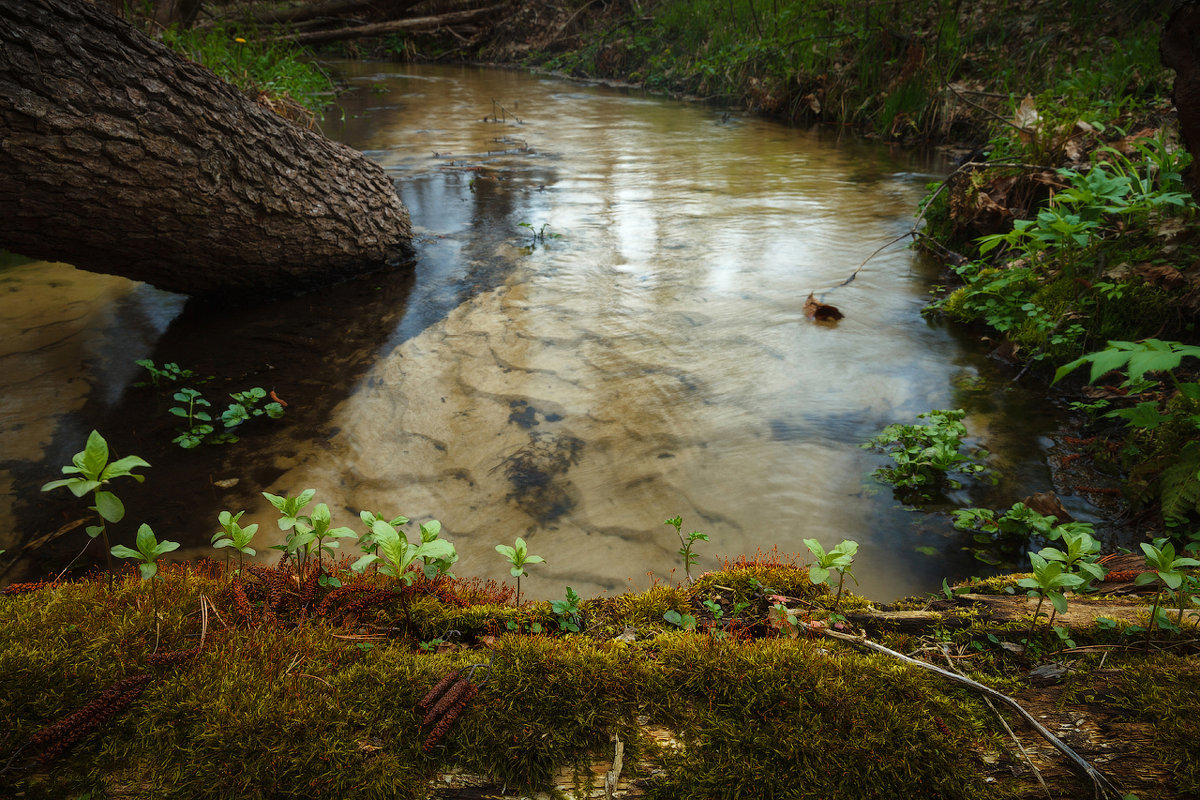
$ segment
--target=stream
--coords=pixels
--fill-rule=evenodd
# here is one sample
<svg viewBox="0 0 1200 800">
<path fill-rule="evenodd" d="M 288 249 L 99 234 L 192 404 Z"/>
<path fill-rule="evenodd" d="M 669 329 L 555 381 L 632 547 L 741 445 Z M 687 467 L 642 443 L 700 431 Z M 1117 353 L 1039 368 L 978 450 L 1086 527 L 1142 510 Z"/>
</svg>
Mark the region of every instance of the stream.
<svg viewBox="0 0 1200 800">
<path fill-rule="evenodd" d="M 879 601 L 938 590 L 943 579 L 982 573 L 945 515 L 907 511 L 869 473 L 887 460 L 859 446 L 886 426 L 934 408 L 966 408 L 973 443 L 987 447 L 1000 482 L 957 491 L 952 502 L 1004 507 L 1051 484 L 1045 458 L 1056 413 L 966 339 L 920 316 L 938 269 L 898 242 L 871 258 L 852 282 L 841 286 L 872 253 L 909 231 L 919 198 L 948 168 L 929 154 L 857 140 L 838 129 L 799 130 L 713 108 L 509 70 L 348 62 L 332 65 L 351 87 L 322 125 L 327 135 L 367 153 L 393 176 L 413 220 L 418 255 L 414 271 L 372 275 L 301 298 L 268 298 L 242 308 L 208 305 L 117 278 L 80 272 L 64 265 L 28 264 L 0 268 L 0 519 L 0 582 L 47 576 L 65 565 L 86 540 L 81 528 L 62 529 L 86 515 L 86 502 L 39 490 L 98 427 L 121 456 L 134 452 L 150 461 L 146 484 L 114 484 L 130 513 L 114 530 L 114 542 L 131 540 L 138 521 L 183 544 L 181 557 L 205 556 L 218 511 L 248 509 L 242 523 L 258 521 L 260 558 L 283 537 L 259 491 L 294 494 L 312 486 L 333 511 L 334 524 L 360 528 L 358 509 L 439 521 L 460 554 L 455 574 L 509 580 L 506 562 L 493 548 L 521 536 L 547 563 L 531 565 L 521 590 L 530 597 L 559 598 L 568 584 L 585 597 L 684 577 L 671 515 L 711 538 L 697 544 L 700 571 L 744 553 L 807 554 L 803 539 L 858 540 L 857 591 Z M 218 406 L 229 392 L 261 385 L 289 402 L 283 421 L 254 420 L 240 442 L 185 451 L 170 443 L 176 422 L 161 391 L 132 385 L 147 378 L 138 358 L 177 363 L 213 379 L 197 387 Z M 802 309 L 810 291 L 846 314 L 838 323 L 813 322 Z"/>
</svg>

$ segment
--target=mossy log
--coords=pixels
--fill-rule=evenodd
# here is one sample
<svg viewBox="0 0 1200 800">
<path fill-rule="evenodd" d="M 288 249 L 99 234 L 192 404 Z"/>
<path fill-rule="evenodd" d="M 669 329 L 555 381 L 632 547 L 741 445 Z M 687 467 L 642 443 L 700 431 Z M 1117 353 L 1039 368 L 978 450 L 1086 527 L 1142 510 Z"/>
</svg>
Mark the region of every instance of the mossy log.
<svg viewBox="0 0 1200 800">
<path fill-rule="evenodd" d="M 25 796 L 190 797 L 695 798 L 993 798 L 1037 796 L 1038 782 L 977 696 L 926 670 L 822 636 L 810 639 L 771 615 L 781 596 L 821 617 L 834 600 L 807 583 L 805 570 L 743 566 L 704 576 L 696 584 L 584 601 L 582 634 L 563 633 L 548 603 L 511 607 L 511 591 L 478 582 L 417 580 L 410 588 L 384 576 L 341 574 L 342 588 L 321 587 L 318 575 L 255 566 L 245 578 L 222 575 L 219 566 L 166 566 L 155 594 L 131 572 L 110 588 L 105 580 L 19 588 L 0 600 L 0 782 Z M 1200 761 L 1193 746 L 1200 722 L 1200 664 L 1181 638 L 1179 654 L 1130 652 L 1118 633 L 1080 631 L 1080 653 L 1044 651 L 1065 668 L 1036 681 L 1021 677 L 1036 661 L 1000 648 L 975 651 L 970 628 L 957 640 L 895 637 L 892 646 L 941 658 L 942 645 L 966 651 L 960 665 L 1002 684 L 1046 726 L 1122 787 L 1144 798 L 1185 798 L 1200 790 Z M 1086 795 L 1090 786 L 1061 756 L 1012 723 L 1055 796 Z M 442 724 L 431 687 L 465 680 L 476 686 L 460 714 L 436 737 L 430 733 Z M 108 721 L 77 713 L 133 681 L 141 693 Z M 703 600 L 728 608 L 735 597 L 747 602 L 738 625 L 701 611 Z M 668 610 L 701 616 L 698 630 L 681 630 L 663 620 Z M 47 740 L 69 729 L 74 737 L 56 758 L 45 758 Z M 865 601 L 844 597 L 839 602 L 863 610 Z"/>
</svg>

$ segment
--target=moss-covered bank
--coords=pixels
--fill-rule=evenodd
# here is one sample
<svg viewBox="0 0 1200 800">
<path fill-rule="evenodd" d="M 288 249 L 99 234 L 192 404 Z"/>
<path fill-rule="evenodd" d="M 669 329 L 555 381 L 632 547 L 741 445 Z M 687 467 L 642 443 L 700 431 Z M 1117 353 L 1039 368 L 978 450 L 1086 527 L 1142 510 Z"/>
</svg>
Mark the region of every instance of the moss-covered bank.
<svg viewBox="0 0 1200 800">
<path fill-rule="evenodd" d="M 387 578 L 344 574 L 340 590 L 262 567 L 244 579 L 225 577 L 217 566 L 167 567 L 157 594 L 161 621 L 156 632 L 149 587 L 127 574 L 110 589 L 104 577 L 0 596 L 0 751 L 8 797 L 479 797 L 466 786 L 486 784 L 491 797 L 547 793 L 601 798 L 618 739 L 625 750 L 615 796 L 670 798 L 756 797 L 977 798 L 1025 796 L 1036 784 L 990 710 L 974 695 L 924 670 L 823 637 L 796 636 L 780 607 L 799 620 L 826 618 L 833 598 L 808 584 L 806 572 L 777 562 L 734 564 L 685 588 L 660 586 L 643 593 L 584 601 L 577 619 L 583 631 L 566 633 L 548 603 L 512 608 L 503 586 L 446 580 L 406 588 Z M 941 661 L 944 651 L 973 676 L 1031 704 L 1053 728 L 1124 787 L 1144 798 L 1189 797 L 1200 791 L 1200 764 L 1196 752 L 1200 663 L 1189 640 L 1138 640 L 1082 621 L 1072 627 L 1078 648 L 1063 653 L 1038 631 L 1019 653 L 1027 619 L 999 621 L 972 603 L 947 604 L 924 629 L 888 633 L 890 619 L 854 599 L 848 627 L 864 620 L 889 645 Z M 426 723 L 417 703 L 442 676 L 472 664 L 478 693 L 442 738 L 425 746 L 436 720 Z M 1059 797 L 1090 796 L 1088 783 L 1014 722 Z M 122 679 L 132 703 L 105 720 L 117 697 L 48 730 Z M 699 620 L 696 630 L 682 630 L 663 619 L 671 609 Z M 56 744 L 77 734 L 80 740 L 55 756 Z M 1035 664 L 1064 667 L 1030 675 Z"/>
</svg>

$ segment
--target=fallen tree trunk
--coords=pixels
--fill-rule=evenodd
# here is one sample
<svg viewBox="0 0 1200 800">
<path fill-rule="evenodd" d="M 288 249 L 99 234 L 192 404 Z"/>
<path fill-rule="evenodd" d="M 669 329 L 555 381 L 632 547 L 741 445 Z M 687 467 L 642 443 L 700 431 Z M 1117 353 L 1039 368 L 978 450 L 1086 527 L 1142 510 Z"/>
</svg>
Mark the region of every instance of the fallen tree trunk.
<svg viewBox="0 0 1200 800">
<path fill-rule="evenodd" d="M 211 71 L 182 58 L 119 19 L 82 0 L 13 0 L 0 4 L 0 246 L 37 258 L 64 261 L 88 270 L 121 275 L 173 291 L 203 295 L 301 289 L 400 263 L 412 254 L 409 217 L 385 171 L 359 153 L 291 123 L 222 82 Z"/>
<path fill-rule="evenodd" d="M 259 13 L 254 18 L 255 22 L 262 24 L 281 24 L 301 22 L 320 17 L 335 17 L 360 11 L 384 11 L 389 14 L 395 14 L 417 4 L 420 0 L 391 0 L 390 2 L 378 0 L 332 0 L 328 2 L 301 6 L 296 8 Z"/>
<path fill-rule="evenodd" d="M 298 43 L 304 44 L 380 36 L 403 31 L 427 31 L 458 24 L 470 22 L 485 18 L 505 8 L 505 3 L 486 7 L 446 13 L 440 15 L 399 20 L 297 34 L 279 37 Z"/>
</svg>

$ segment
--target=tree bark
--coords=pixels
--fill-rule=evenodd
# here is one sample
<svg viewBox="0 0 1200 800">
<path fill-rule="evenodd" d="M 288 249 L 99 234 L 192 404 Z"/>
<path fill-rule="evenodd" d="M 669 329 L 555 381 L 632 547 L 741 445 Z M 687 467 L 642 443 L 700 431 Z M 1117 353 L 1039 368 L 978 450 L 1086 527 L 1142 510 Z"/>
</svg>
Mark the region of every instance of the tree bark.
<svg viewBox="0 0 1200 800">
<path fill-rule="evenodd" d="M 360 153 L 293 124 L 242 95 L 206 69 L 180 57 L 108 13 L 82 0 L 7 0 L 0 4 L 0 245 L 31 257 L 64 261 L 89 270 L 121 275 L 173 291 L 200 295 L 299 290 L 398 264 L 411 255 L 411 229 L 407 212 L 383 170 Z"/>
<path fill-rule="evenodd" d="M 1177 110 L 1182 140 L 1194 161 L 1185 169 L 1184 180 L 1194 197 L 1200 197 L 1200 3 L 1188 2 L 1179 7 L 1165 23 L 1160 41 L 1160 57 L 1164 66 L 1177 71 L 1172 94 Z"/>
</svg>

